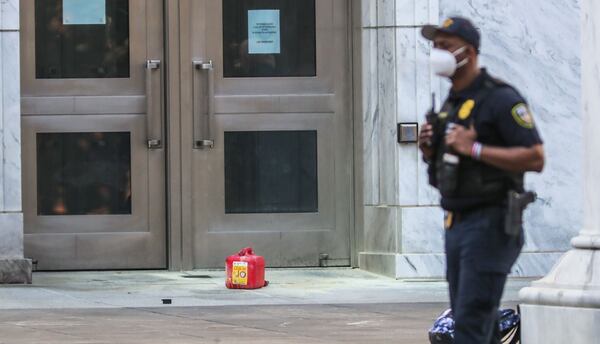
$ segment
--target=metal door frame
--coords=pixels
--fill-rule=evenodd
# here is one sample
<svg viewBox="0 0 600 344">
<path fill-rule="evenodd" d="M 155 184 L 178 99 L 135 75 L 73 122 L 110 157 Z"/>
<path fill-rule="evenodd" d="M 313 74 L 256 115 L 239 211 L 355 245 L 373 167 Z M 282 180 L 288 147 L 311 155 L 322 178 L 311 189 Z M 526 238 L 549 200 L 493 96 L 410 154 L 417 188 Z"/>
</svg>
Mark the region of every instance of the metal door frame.
<svg viewBox="0 0 600 344">
<path fill-rule="evenodd" d="M 81 233 L 100 235 L 118 233 L 134 238 L 147 248 L 147 243 L 142 242 L 149 233 L 160 235 L 160 245 L 153 244 L 151 249 L 160 250 L 160 257 L 138 257 L 143 263 L 135 265 L 157 268 L 168 268 L 167 226 L 162 220 L 166 218 L 166 196 L 163 186 L 165 182 L 165 146 L 144 147 L 148 139 L 162 136 L 162 126 L 156 124 L 161 121 L 163 109 L 161 103 L 162 93 L 151 101 L 147 100 L 148 86 L 156 86 L 148 82 L 149 75 L 153 80 L 160 78 L 160 73 L 148 73 L 147 59 L 162 59 L 165 45 L 163 39 L 164 25 L 161 1 L 153 1 L 150 5 L 144 0 L 131 0 L 129 18 L 139 15 L 143 15 L 143 25 L 130 25 L 130 67 L 130 78 L 107 78 L 98 83 L 98 79 L 36 79 L 35 56 L 35 19 L 24 15 L 35 12 L 34 0 L 22 0 L 19 6 L 27 11 L 21 11 L 21 48 L 21 71 L 22 87 L 21 102 L 21 118 L 27 120 L 23 137 L 29 138 L 21 147 L 26 158 L 23 162 L 23 181 L 29 181 L 22 203 L 30 205 L 24 209 L 25 221 L 35 226 L 29 234 L 37 235 L 46 223 L 39 223 L 38 216 L 32 212 L 37 197 L 35 185 L 37 181 L 34 172 L 36 168 L 34 134 L 43 125 L 43 132 L 66 132 L 95 130 L 116 131 L 122 129 L 131 131 L 132 147 L 132 171 L 137 171 L 134 189 L 146 197 L 134 197 L 132 215 L 95 215 L 95 222 L 85 216 L 69 215 L 69 217 L 57 216 L 49 221 L 53 228 L 64 223 L 80 224 Z M 141 229 L 131 225 L 140 221 L 144 215 L 148 231 L 105 231 L 106 228 L 126 224 L 128 229 Z M 82 269 L 89 268 L 85 262 L 75 266 L 67 263 L 68 269 Z M 158 180 L 161 184 L 153 190 L 151 182 Z M 161 193 L 160 197 L 153 198 L 152 191 Z M 62 233 L 60 229 L 52 233 L 71 234 L 68 230 Z M 149 162 L 146 167 L 142 166 L 143 161 Z M 89 251 L 95 249 L 90 243 Z M 149 166 L 161 166 L 153 169 Z M 139 208 L 145 210 L 139 214 Z M 156 24 L 147 25 L 148 21 Z M 160 215 L 153 217 L 159 211 Z"/>
<path fill-rule="evenodd" d="M 165 85 L 167 122 L 167 208 L 168 258 L 170 270 L 189 270 L 193 268 L 193 236 L 191 207 L 186 207 L 184 201 L 191 198 L 191 191 L 183 188 L 183 169 L 192 169 L 191 161 L 183 161 L 182 137 L 183 133 L 182 123 L 181 102 L 189 100 L 182 99 L 181 90 L 181 68 L 188 68 L 190 63 L 188 55 L 182 52 L 182 42 L 188 42 L 190 37 L 181 37 L 182 25 L 190 25 L 181 15 L 182 8 L 180 0 L 165 0 L 165 44 L 166 78 Z M 357 150 L 355 136 L 357 135 L 355 127 L 356 116 L 354 112 L 353 64 L 354 52 L 353 25 L 357 18 L 354 1 L 349 1 L 346 13 L 335 13 L 346 17 L 346 33 L 350 50 L 346 56 L 347 60 L 347 84 L 344 88 L 353 136 L 349 141 L 352 145 L 350 156 L 355 156 L 362 149 Z M 352 163 L 353 171 L 351 171 L 353 183 L 352 202 L 353 214 L 350 224 L 349 233 L 351 265 L 358 266 L 358 253 L 356 245 L 359 234 L 356 230 L 356 220 L 362 208 L 356 201 L 356 192 L 362 189 L 354 171 L 357 169 L 355 158 Z M 201 17 L 194 20 L 202 20 Z"/>
<path fill-rule="evenodd" d="M 179 28 L 180 24 L 179 17 L 179 0 L 164 0 L 165 34 L 165 53 L 166 77 L 165 82 L 166 98 L 166 107 L 167 157 L 167 180 L 166 184 L 167 204 L 168 262 L 170 270 L 191 270 L 191 261 L 185 260 L 185 254 L 183 244 L 184 240 L 182 218 L 181 160 L 181 151 L 180 138 L 181 130 L 180 126 L 181 120 L 180 91 L 180 45 Z"/>
</svg>

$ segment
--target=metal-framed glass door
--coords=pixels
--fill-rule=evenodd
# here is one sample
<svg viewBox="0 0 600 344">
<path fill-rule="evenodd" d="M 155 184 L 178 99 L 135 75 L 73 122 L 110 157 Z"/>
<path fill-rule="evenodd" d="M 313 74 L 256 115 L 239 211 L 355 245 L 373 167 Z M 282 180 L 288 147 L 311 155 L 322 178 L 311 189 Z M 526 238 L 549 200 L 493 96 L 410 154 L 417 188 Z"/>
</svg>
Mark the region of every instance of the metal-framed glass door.
<svg viewBox="0 0 600 344">
<path fill-rule="evenodd" d="M 353 224 L 352 128 L 348 26 L 348 2 L 344 0 L 179 0 L 180 67 L 181 153 L 182 254 L 194 268 L 221 267 L 226 256 L 249 244 L 265 256 L 269 266 L 350 266 L 350 235 Z"/>
<path fill-rule="evenodd" d="M 21 0 L 21 47 L 23 180 L 25 237 L 25 255 L 38 261 L 38 270 L 167 268 L 166 231 L 165 162 L 163 94 L 163 2 L 159 0 Z"/>
</svg>

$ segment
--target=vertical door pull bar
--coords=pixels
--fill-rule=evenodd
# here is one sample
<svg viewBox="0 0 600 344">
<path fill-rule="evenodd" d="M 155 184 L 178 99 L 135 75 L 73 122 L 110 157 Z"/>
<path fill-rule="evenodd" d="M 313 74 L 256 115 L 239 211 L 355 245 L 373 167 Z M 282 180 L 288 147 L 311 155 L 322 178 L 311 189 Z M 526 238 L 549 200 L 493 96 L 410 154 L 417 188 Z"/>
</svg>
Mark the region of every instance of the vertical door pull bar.
<svg viewBox="0 0 600 344">
<path fill-rule="evenodd" d="M 147 145 L 148 149 L 158 149 L 162 148 L 163 124 L 162 91 L 162 74 L 160 69 L 161 65 L 161 61 L 159 60 L 152 59 L 146 61 L 146 94 L 147 112 L 146 116 L 147 134 Z M 153 87 L 153 82 L 154 72 L 159 72 L 159 82 L 157 88 Z"/>
<path fill-rule="evenodd" d="M 207 102 L 207 114 L 204 118 L 202 129 L 202 135 L 200 139 L 198 139 L 196 124 L 197 112 L 197 101 L 196 72 L 192 77 L 193 81 L 193 85 L 192 115 L 194 120 L 193 127 L 193 132 L 194 148 L 197 149 L 214 148 L 214 139 L 212 136 L 212 128 L 214 117 L 214 68 L 212 60 L 206 61 L 193 61 L 193 65 L 194 71 L 207 71 L 208 87 L 206 100 Z"/>
</svg>

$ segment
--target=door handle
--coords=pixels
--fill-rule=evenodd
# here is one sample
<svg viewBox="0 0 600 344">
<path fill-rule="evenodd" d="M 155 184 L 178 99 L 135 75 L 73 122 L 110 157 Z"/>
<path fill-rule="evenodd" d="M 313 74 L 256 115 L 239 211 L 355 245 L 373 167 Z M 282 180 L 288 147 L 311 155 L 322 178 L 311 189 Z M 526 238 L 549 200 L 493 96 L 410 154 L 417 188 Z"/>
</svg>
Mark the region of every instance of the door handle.
<svg viewBox="0 0 600 344">
<path fill-rule="evenodd" d="M 162 139 L 163 135 L 163 105 L 162 82 L 161 61 L 159 60 L 152 59 L 146 61 L 146 96 L 147 112 L 146 116 L 147 144 L 148 149 L 160 149 L 163 145 Z M 159 78 L 158 86 L 155 87 L 153 81 L 157 73 Z"/>
<path fill-rule="evenodd" d="M 214 117 L 214 68 L 212 60 L 202 61 L 197 60 L 193 61 L 192 92 L 192 107 L 193 129 L 193 145 L 194 149 L 214 148 L 214 139 L 212 135 L 212 128 Z M 197 102 L 198 103 L 197 91 L 198 87 L 197 80 L 199 72 L 206 72 L 207 76 L 207 93 L 206 91 L 207 111 L 206 116 L 203 116 L 203 120 L 198 122 L 203 124 L 201 128 L 197 128 L 197 121 L 201 117 L 196 113 L 198 110 Z"/>
</svg>

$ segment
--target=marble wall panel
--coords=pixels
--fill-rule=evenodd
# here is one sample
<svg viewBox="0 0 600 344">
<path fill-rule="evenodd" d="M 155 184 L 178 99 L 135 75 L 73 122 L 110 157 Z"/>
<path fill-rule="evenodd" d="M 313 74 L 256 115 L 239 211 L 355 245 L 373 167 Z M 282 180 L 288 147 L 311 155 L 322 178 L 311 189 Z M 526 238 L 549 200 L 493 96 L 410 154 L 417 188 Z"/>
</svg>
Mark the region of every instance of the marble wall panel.
<svg viewBox="0 0 600 344">
<path fill-rule="evenodd" d="M 15 31 L 19 29 L 19 0 L 2 0 L 0 3 L 0 30 L 15 30 Z"/>
<path fill-rule="evenodd" d="M 419 150 L 418 157 L 418 162 L 417 166 L 418 170 L 417 180 L 418 184 L 418 206 L 439 206 L 440 200 L 440 196 L 438 190 L 429 185 L 429 177 L 427 171 L 427 165 L 423 161 L 423 156 Z"/>
<path fill-rule="evenodd" d="M 4 169 L 4 150 L 5 152 L 4 143 L 4 112 L 0 101 L 0 193 L 0 213 L 5 210 L 4 203 Z M 0 95 L 3 94 L 4 89 L 3 80 L 2 73 L 3 75 L 3 68 L 0 67 Z M 1 53 L 2 39 L 4 33 L 0 32 L 0 66 L 2 66 L 3 57 Z"/>
<path fill-rule="evenodd" d="M 411 278 L 433 278 L 440 279 L 444 278 L 446 269 L 445 264 L 446 259 L 444 254 L 402 254 L 396 256 L 396 278 L 400 279 Z"/>
<path fill-rule="evenodd" d="M 511 270 L 511 275 L 515 277 L 540 276 L 546 275 L 559 260 L 563 253 L 561 252 L 526 252 L 521 254 Z"/>
<path fill-rule="evenodd" d="M 378 75 L 378 106 L 380 119 L 379 146 L 379 166 L 380 170 L 379 187 L 379 203 L 385 205 L 398 205 L 399 184 L 398 181 L 398 150 L 396 122 L 397 104 L 396 52 L 395 43 L 396 29 L 392 28 L 377 29 Z"/>
<path fill-rule="evenodd" d="M 396 20 L 396 25 L 401 26 L 415 26 L 415 9 L 418 5 L 415 2 L 415 0 L 396 0 L 395 11 Z"/>
<path fill-rule="evenodd" d="M 556 1 L 538 0 L 521 2 L 501 0 L 440 0 L 441 19 L 455 14 L 471 18 L 482 32 L 482 47 L 481 64 L 487 67 L 492 74 L 504 79 L 518 88 L 528 101 L 536 120 L 537 125 L 545 141 L 547 164 L 542 175 L 530 175 L 526 184 L 538 192 L 540 199 L 529 211 L 527 218 L 527 242 L 526 251 L 546 251 L 565 250 L 569 248 L 569 240 L 582 228 L 582 151 L 582 118 L 580 108 L 580 53 L 579 0 Z"/>
<path fill-rule="evenodd" d="M 375 0 L 377 3 L 377 26 L 382 27 L 390 27 L 395 26 L 396 22 L 396 0 Z"/>
<path fill-rule="evenodd" d="M 17 212 L 22 211 L 21 198 L 21 154 L 20 109 L 20 88 L 19 33 L 15 31 L 0 33 L 2 80 L 2 109 L 4 126 L 3 127 L 3 148 L 4 152 L 3 161 L 4 176 L 3 185 L 4 211 Z"/>
<path fill-rule="evenodd" d="M 418 26 L 437 21 L 438 15 L 438 0 L 421 0 L 417 1 L 413 0 L 396 0 L 396 26 Z"/>
<path fill-rule="evenodd" d="M 364 240 L 364 248 L 366 252 L 387 253 L 397 253 L 400 246 L 398 241 L 399 239 L 398 233 L 399 221 L 399 211 L 402 211 L 397 207 L 380 207 L 366 206 L 364 214 L 365 231 Z"/>
<path fill-rule="evenodd" d="M 396 122 L 423 122 L 423 116 L 431 106 L 431 93 L 436 93 L 436 110 L 440 107 L 450 87 L 448 81 L 433 75 L 428 60 L 431 44 L 420 36 L 420 26 L 427 23 L 438 23 L 451 14 L 471 17 L 482 32 L 481 64 L 493 74 L 515 85 L 528 100 L 544 139 L 548 160 L 544 174 L 527 176 L 527 185 L 540 193 L 540 200 L 526 212 L 526 257 L 535 257 L 520 261 L 515 268 L 518 275 L 542 274 L 554 259 L 555 252 L 569 249 L 569 239 L 582 227 L 581 177 L 582 151 L 580 100 L 579 21 L 579 0 L 555 1 L 535 0 L 523 3 L 500 0 L 366 0 L 362 2 L 363 32 L 363 58 L 368 57 L 369 63 L 363 65 L 363 82 L 365 154 L 365 194 L 370 204 L 382 206 L 368 211 L 366 224 L 382 233 L 368 232 L 368 249 L 390 252 L 391 247 L 384 244 L 392 235 L 390 228 L 396 230 L 399 256 L 396 266 L 401 275 L 422 274 L 430 264 L 436 275 L 442 265 L 429 259 L 438 259 L 443 251 L 443 231 L 438 231 L 442 222 L 438 191 L 428 185 L 426 167 L 416 146 L 396 144 Z M 401 216 L 396 224 L 391 224 L 389 209 L 395 207 Z M 377 85 L 375 94 L 369 92 L 369 83 Z M 412 271 L 415 265 L 423 265 L 419 272 Z M 411 261 L 404 260 L 406 254 L 411 255 Z"/>
<path fill-rule="evenodd" d="M 23 259 L 23 218 L 22 213 L 0 213 L 0 260 L 5 259 Z"/>
<path fill-rule="evenodd" d="M 419 253 L 437 253 L 444 252 L 444 243 L 443 212 L 439 207 L 403 207 L 401 211 L 401 234 L 402 254 Z"/>
<path fill-rule="evenodd" d="M 416 121 L 421 124 L 425 122 L 425 114 L 434 106 L 436 111 L 441 105 L 441 101 L 444 96 L 441 90 L 441 79 L 432 73 L 429 63 L 429 55 L 432 47 L 431 43 L 423 38 L 420 33 L 420 27 L 415 31 L 416 39 L 416 43 L 415 47 L 416 55 L 416 75 L 415 84 L 416 112 L 417 116 Z M 439 192 L 428 184 L 427 165 L 423 162 L 422 155 L 419 150 L 416 164 L 417 174 L 417 204 L 422 206 L 439 205 Z M 432 102 L 432 94 L 435 94 L 435 103 Z"/>
<path fill-rule="evenodd" d="M 363 46 L 362 55 L 362 75 L 363 145 L 364 197 L 364 203 L 367 205 L 379 205 L 379 149 L 380 123 L 380 114 L 378 100 L 378 81 L 377 29 L 365 29 L 362 33 L 362 42 Z"/>
<path fill-rule="evenodd" d="M 401 144 L 398 148 L 398 152 L 399 156 L 398 160 L 399 166 L 398 180 L 399 188 L 399 206 L 414 206 L 418 204 L 418 165 L 418 150 L 415 144 Z"/>
<path fill-rule="evenodd" d="M 391 253 L 377 253 L 361 252 L 359 255 L 359 264 L 360 268 L 370 272 L 390 277 L 391 278 L 396 278 L 397 275 L 396 270 L 396 266 L 397 254 Z"/>
<path fill-rule="evenodd" d="M 359 0 L 361 9 L 361 19 L 362 23 L 361 24 L 362 27 L 373 27 L 377 26 L 377 1 L 369 0 Z"/>
<path fill-rule="evenodd" d="M 432 103 L 432 93 L 436 93 L 436 107 L 440 106 L 440 81 L 439 77 L 434 77 L 430 69 L 428 56 L 431 49 L 431 44 L 420 36 L 420 28 L 397 28 L 397 67 L 398 71 L 397 86 L 398 122 L 416 122 L 420 124 L 424 122 L 425 113 L 430 110 Z M 436 191 L 427 185 L 426 167 L 422 161 L 417 144 L 406 146 L 401 146 L 399 152 L 400 167 L 399 184 L 400 189 L 399 194 L 401 206 L 427 205 L 439 204 L 439 197 Z"/>
<path fill-rule="evenodd" d="M 417 80 L 417 51 L 416 47 L 417 33 L 418 29 L 412 28 L 397 28 L 395 37 L 396 41 L 396 57 L 397 87 L 396 85 L 397 94 L 395 95 L 398 106 L 397 113 L 397 120 L 400 122 L 416 122 L 423 115 L 417 113 L 417 104 L 425 99 L 418 99 L 416 92 L 418 85 Z"/>
<path fill-rule="evenodd" d="M 396 255 L 396 278 L 444 278 L 445 274 L 445 266 L 446 260 L 445 255 L 442 250 L 440 253 L 405 253 Z M 539 277 L 545 275 L 552 267 L 562 254 L 561 252 L 539 252 L 535 253 L 522 253 L 512 269 L 510 277 Z"/>
<path fill-rule="evenodd" d="M 417 4 L 415 8 L 416 12 L 415 16 L 417 25 L 423 25 L 432 23 L 436 21 L 439 17 L 439 0 L 432 0 L 420 1 L 416 0 Z"/>
<path fill-rule="evenodd" d="M 583 235 L 600 235 L 600 198 L 597 193 L 600 186 L 600 162 L 597 158 L 600 150 L 600 137 L 598 130 L 600 123 L 600 100 L 598 96 L 600 92 L 600 42 L 600 1 L 583 0 L 582 11 L 587 14 L 582 19 L 582 30 L 583 34 L 582 41 L 583 48 L 582 57 L 582 68 L 583 106 L 585 129 L 585 157 L 586 155 L 584 177 L 586 182 L 584 194 L 585 219 Z"/>
<path fill-rule="evenodd" d="M 416 51 L 415 46 L 416 28 L 396 28 L 396 69 L 397 73 L 396 82 L 396 101 L 397 105 L 396 122 L 417 122 L 417 104 L 419 101 L 416 96 Z M 418 187 L 417 178 L 417 145 L 412 143 L 407 144 L 402 144 L 398 146 L 398 168 L 399 174 L 397 175 L 399 188 L 399 205 L 417 205 Z"/>
<path fill-rule="evenodd" d="M 438 16 L 438 0 L 431 0 L 419 2 L 400 0 L 385 0 L 369 1 L 363 0 L 361 4 L 362 31 L 362 81 L 363 111 L 364 197 L 366 205 L 401 205 L 433 204 L 438 201 L 436 195 L 418 182 L 422 174 L 416 145 L 399 146 L 397 142 L 397 131 L 396 127 L 398 122 L 421 122 L 425 113 L 430 106 L 431 92 L 439 88 L 439 80 L 433 78 L 428 64 L 429 43 L 420 37 L 420 28 L 414 26 L 429 22 Z"/>
<path fill-rule="evenodd" d="M 0 192 L 3 192 L 0 196 L 0 213 L 4 212 L 5 211 L 4 200 L 4 189 L 3 191 L 4 183 L 4 171 L 3 164 L 1 163 L 3 160 L 3 156 L 4 154 L 3 149 L 0 149 Z M 0 144 L 2 141 L 3 135 L 3 131 L 0 127 Z"/>
</svg>

